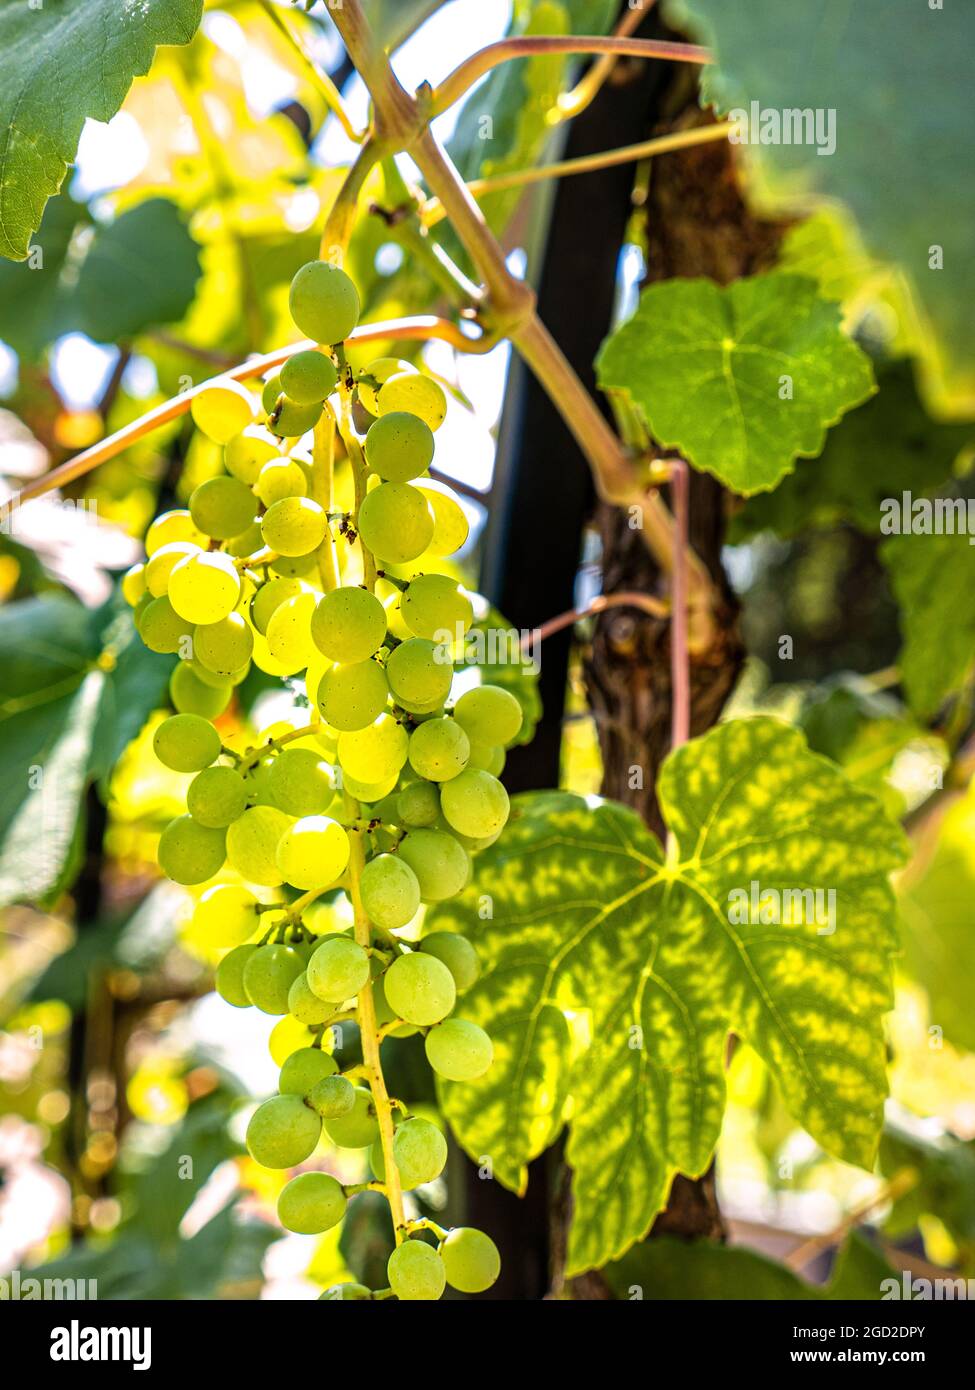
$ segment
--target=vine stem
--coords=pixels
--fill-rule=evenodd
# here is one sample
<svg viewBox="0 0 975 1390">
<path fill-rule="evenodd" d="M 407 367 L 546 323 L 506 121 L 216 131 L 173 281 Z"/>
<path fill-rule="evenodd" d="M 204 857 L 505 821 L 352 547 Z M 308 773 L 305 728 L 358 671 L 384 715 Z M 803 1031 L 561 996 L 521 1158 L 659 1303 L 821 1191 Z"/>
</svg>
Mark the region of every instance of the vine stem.
<svg viewBox="0 0 975 1390">
<path fill-rule="evenodd" d="M 619 55 L 614 53 L 600 55 L 571 91 L 561 95 L 557 103 L 558 117 L 562 121 L 575 117 L 588 108 L 612 73 Z M 633 5 L 625 10 L 614 32 L 615 38 L 629 37 L 642 23 L 655 4 L 655 0 L 644 0 L 641 4 Z"/>
<path fill-rule="evenodd" d="M 333 504 L 334 478 L 334 458 L 336 421 L 328 403 L 314 429 L 310 491 L 312 500 L 322 507 L 328 517 L 331 513 Z M 324 592 L 329 592 L 339 586 L 339 572 L 334 539 L 330 523 L 317 553 L 318 569 Z"/>
<path fill-rule="evenodd" d="M 688 633 L 688 579 L 686 559 L 689 542 L 689 472 L 687 463 L 681 458 L 672 463 L 672 489 L 678 540 L 672 577 L 671 633 L 672 721 L 671 751 L 675 750 L 687 742 L 690 732 L 690 679 Z"/>
<path fill-rule="evenodd" d="M 651 595 L 635 591 L 620 591 L 609 595 L 599 595 L 583 608 L 569 610 L 546 621 L 535 632 L 526 634 L 522 642 L 522 651 L 528 653 L 535 641 L 542 641 L 579 621 L 616 607 L 635 607 L 656 618 L 666 618 L 671 613 L 667 604 Z"/>
<path fill-rule="evenodd" d="M 343 268 L 358 210 L 359 199 L 368 177 L 383 155 L 383 151 L 379 143 L 370 136 L 360 149 L 347 174 L 327 217 L 320 242 L 320 257 L 336 267 Z"/>
</svg>

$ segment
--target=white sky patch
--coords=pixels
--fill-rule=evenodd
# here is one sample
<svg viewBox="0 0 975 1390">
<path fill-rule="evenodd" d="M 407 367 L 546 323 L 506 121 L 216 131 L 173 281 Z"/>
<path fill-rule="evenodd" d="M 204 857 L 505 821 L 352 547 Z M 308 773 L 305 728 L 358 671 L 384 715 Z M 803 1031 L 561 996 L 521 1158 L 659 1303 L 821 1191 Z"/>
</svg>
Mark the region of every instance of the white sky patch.
<svg viewBox="0 0 975 1390">
<path fill-rule="evenodd" d="M 249 109 L 256 115 L 264 116 L 295 96 L 298 89 L 298 82 L 294 74 L 277 64 L 263 47 L 258 38 L 252 39 L 238 21 L 224 12 L 217 10 L 205 15 L 201 27 L 212 43 L 235 60 Z"/>
<path fill-rule="evenodd" d="M 83 129 L 76 158 L 76 172 L 70 186 L 74 198 L 85 201 L 97 194 L 121 187 L 137 177 L 145 167 L 150 155 L 149 146 L 137 121 L 128 112 L 120 111 L 107 124 L 88 118 Z"/>
<path fill-rule="evenodd" d="M 105 388 L 117 355 L 117 348 L 99 346 L 82 333 L 73 333 L 60 338 L 52 350 L 51 359 L 52 379 L 61 397 L 67 405 L 76 410 L 90 409 L 98 402 Z"/>
<path fill-rule="evenodd" d="M 6 344 L 0 341 L 0 396 L 10 396 L 16 388 L 18 375 L 18 359 L 16 353 Z"/>
</svg>

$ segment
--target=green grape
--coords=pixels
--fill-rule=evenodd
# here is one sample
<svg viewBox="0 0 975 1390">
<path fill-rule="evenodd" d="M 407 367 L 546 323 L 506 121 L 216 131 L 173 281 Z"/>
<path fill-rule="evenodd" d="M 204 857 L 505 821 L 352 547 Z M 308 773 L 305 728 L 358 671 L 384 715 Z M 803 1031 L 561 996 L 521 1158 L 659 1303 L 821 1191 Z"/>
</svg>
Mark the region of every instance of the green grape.
<svg viewBox="0 0 975 1390">
<path fill-rule="evenodd" d="M 360 506 L 357 517 L 357 527 L 364 545 L 377 556 L 391 564 L 404 564 L 416 559 L 428 546 L 434 532 L 434 519 L 423 493 L 409 483 L 385 482 L 367 493 Z"/>
<path fill-rule="evenodd" d="M 247 881 L 274 888 L 283 882 L 283 876 L 277 866 L 276 853 L 279 841 L 292 824 L 291 818 L 273 806 L 258 804 L 243 813 L 227 830 L 227 857 L 232 867 Z"/>
<path fill-rule="evenodd" d="M 292 318 L 301 332 L 317 343 L 328 345 L 340 343 L 348 337 L 357 324 L 360 311 L 359 296 L 354 283 L 344 271 L 320 259 L 302 266 L 292 280 L 289 295 L 289 305 Z"/>
<path fill-rule="evenodd" d="M 399 854 L 413 869 L 419 881 L 422 901 L 437 902 L 453 897 L 462 890 L 469 878 L 471 867 L 469 856 L 463 847 L 449 834 L 438 829 L 419 829 L 410 831 L 399 847 Z"/>
<path fill-rule="evenodd" d="M 167 596 L 150 600 L 137 620 L 137 628 L 143 642 L 152 652 L 170 654 L 178 652 L 185 645 L 190 648 L 194 626 L 177 613 Z"/>
<path fill-rule="evenodd" d="M 256 517 L 247 528 L 237 536 L 225 542 L 223 548 L 229 556 L 236 559 L 254 555 L 264 549 L 260 518 Z M 242 579 L 242 600 L 245 596 L 244 591 L 249 585 L 252 590 L 255 586 L 254 574 L 243 574 Z M 246 594 L 248 601 L 252 594 Z"/>
<path fill-rule="evenodd" d="M 323 407 L 320 402 L 309 405 L 299 405 L 283 393 L 278 399 L 273 410 L 268 416 L 267 424 L 270 431 L 281 438 L 299 438 L 315 427 L 323 412 Z"/>
<path fill-rule="evenodd" d="M 471 739 L 470 746 L 469 766 L 473 768 L 488 772 L 495 777 L 499 777 L 505 766 L 506 758 L 504 748 L 499 745 L 492 745 L 479 740 Z"/>
<path fill-rule="evenodd" d="M 469 523 L 463 508 L 446 486 L 436 481 L 424 478 L 415 485 L 423 495 L 429 506 L 434 517 L 434 532 L 427 548 L 430 554 L 438 556 L 452 555 L 462 548 L 469 536 Z"/>
<path fill-rule="evenodd" d="M 395 647 L 386 662 L 386 677 L 394 697 L 422 706 L 442 703 L 450 692 L 453 676 L 453 668 L 445 649 L 424 638 L 412 638 Z"/>
<path fill-rule="evenodd" d="M 324 888 L 332 883 L 344 872 L 350 858 L 350 846 L 347 833 L 339 823 L 325 816 L 307 816 L 299 819 L 282 835 L 277 848 L 277 866 L 285 881 L 298 889 Z M 315 985 L 310 975 L 308 983 Z"/>
<path fill-rule="evenodd" d="M 425 781 L 418 781 L 407 786 L 400 792 L 396 800 L 396 812 L 402 824 L 408 828 L 428 827 L 434 825 L 441 815 L 440 799 L 438 788 Z"/>
<path fill-rule="evenodd" d="M 466 731 L 472 740 L 479 740 L 492 745 L 510 744 L 518 734 L 522 726 L 523 716 L 519 702 L 509 691 L 499 686 L 487 684 L 466 691 L 458 700 L 454 712 L 456 720 Z"/>
<path fill-rule="evenodd" d="M 446 1273 L 447 1282 L 458 1291 L 471 1294 L 485 1291 L 495 1283 L 499 1275 L 501 1264 L 499 1252 L 495 1244 L 485 1233 L 470 1227 L 459 1227 L 451 1230 L 440 1248 L 440 1253 Z"/>
<path fill-rule="evenodd" d="M 423 937 L 419 944 L 420 950 L 441 960 L 452 973 L 458 995 L 465 992 L 478 980 L 480 972 L 480 963 L 476 950 L 468 939 L 454 932 L 437 931 Z"/>
<path fill-rule="evenodd" d="M 432 1068 L 439 1075 L 451 1081 L 471 1082 L 483 1076 L 489 1069 L 493 1060 L 493 1046 L 487 1033 L 477 1025 L 466 1020 L 450 1018 L 439 1024 L 427 1033 L 425 1041 L 426 1056 Z"/>
<path fill-rule="evenodd" d="M 338 1146 L 348 1148 L 368 1148 L 379 1133 L 378 1123 L 376 1119 L 370 1091 L 362 1087 L 354 1087 L 354 1103 L 351 1109 L 343 1115 L 325 1120 L 324 1127 L 330 1139 Z"/>
<path fill-rule="evenodd" d="M 343 788 L 355 799 L 372 807 L 389 795 L 396 785 L 398 778 L 398 773 L 378 782 L 366 782 L 360 781 L 349 774 L 343 768 L 342 773 Z"/>
<path fill-rule="evenodd" d="M 444 423 L 447 411 L 447 398 L 439 384 L 428 377 L 415 371 L 391 376 L 378 392 L 378 404 L 380 417 L 387 418 L 390 414 L 407 412 L 425 423 L 433 433 Z"/>
<path fill-rule="evenodd" d="M 268 775 L 268 787 L 275 803 L 287 814 L 299 817 L 320 815 L 334 798 L 334 778 L 328 762 L 311 748 L 287 748 L 282 750 L 272 762 Z"/>
<path fill-rule="evenodd" d="M 171 702 L 178 713 L 193 714 L 212 721 L 217 718 L 226 710 L 232 695 L 232 687 L 229 682 L 222 681 L 216 685 L 211 685 L 201 679 L 190 663 L 181 660 L 174 668 L 169 681 L 169 694 Z"/>
<path fill-rule="evenodd" d="M 396 1128 L 393 1141 L 393 1157 L 399 1173 L 403 1190 L 408 1191 L 424 1184 L 432 1182 L 443 1172 L 447 1159 L 447 1144 L 442 1132 L 428 1120 L 414 1117 L 406 1120 Z M 380 1181 L 385 1181 L 385 1168 L 379 1148 L 380 1171 L 376 1174 Z"/>
<path fill-rule="evenodd" d="M 270 773 L 275 759 L 270 755 L 247 767 L 242 774 L 248 793 L 248 802 L 251 807 L 268 807 L 280 810 L 270 790 Z M 286 828 L 291 822 L 291 816 L 286 816 L 282 828 Z"/>
<path fill-rule="evenodd" d="M 318 658 L 318 650 L 312 640 L 310 627 L 317 600 L 314 592 L 304 592 L 285 600 L 274 610 L 268 623 L 266 637 L 268 647 L 275 660 L 292 673 L 302 670 Z"/>
<path fill-rule="evenodd" d="M 404 621 L 416 636 L 443 642 L 460 641 L 471 627 L 474 616 L 470 599 L 458 589 L 457 582 L 441 574 L 425 574 L 414 579 L 403 594 L 401 601 L 401 610 Z"/>
<path fill-rule="evenodd" d="M 388 779 L 397 777 L 407 758 L 409 738 L 404 728 L 390 715 L 384 713 L 363 729 L 340 732 L 338 740 L 337 753 L 344 775 L 368 784 L 384 784 Z"/>
<path fill-rule="evenodd" d="M 314 952 L 307 966 L 307 981 L 312 992 L 325 1002 L 338 1004 L 357 995 L 371 976 L 369 958 L 364 948 L 346 936 L 334 936 L 327 940 Z"/>
<path fill-rule="evenodd" d="M 123 597 L 130 607 L 135 607 L 147 591 L 146 574 L 147 565 L 143 563 L 139 563 L 132 566 L 124 575 L 121 582 L 121 589 Z"/>
<path fill-rule="evenodd" d="M 381 602 L 369 590 L 345 585 L 324 595 L 318 603 L 311 621 L 311 635 L 319 651 L 333 662 L 344 664 L 354 664 L 368 660 L 381 646 L 387 635 L 386 613 Z"/>
<path fill-rule="evenodd" d="M 289 1013 L 306 1025 L 315 1026 L 325 1023 L 335 1011 L 334 1006 L 321 1000 L 313 993 L 308 985 L 306 973 L 302 972 L 292 984 L 289 991 L 288 1002 Z"/>
<path fill-rule="evenodd" d="M 392 931 L 405 926 L 415 916 L 420 904 L 419 883 L 412 869 L 395 855 L 381 854 L 367 863 L 362 872 L 360 885 L 363 905 L 370 919 L 381 928 Z"/>
<path fill-rule="evenodd" d="M 215 987 L 217 992 L 224 1001 L 237 1008 L 246 1008 L 252 1005 L 244 987 L 243 972 L 247 962 L 254 951 L 258 949 L 256 945 L 244 944 L 233 948 L 220 960 L 215 973 Z"/>
<path fill-rule="evenodd" d="M 341 1184 L 331 1175 L 319 1172 L 308 1172 L 296 1176 L 287 1183 L 278 1198 L 277 1213 L 283 1227 L 292 1232 L 307 1235 L 321 1234 L 337 1225 L 344 1217 L 347 1200 Z"/>
<path fill-rule="evenodd" d="M 194 641 L 194 653 L 197 661 L 213 674 L 226 678 L 231 677 L 251 660 L 254 644 L 253 633 L 243 616 L 238 612 L 232 612 L 225 618 L 213 624 L 201 624 L 197 626 Z"/>
<path fill-rule="evenodd" d="M 146 555 L 150 557 L 158 550 L 169 543 L 186 542 L 202 548 L 207 545 L 207 537 L 196 527 L 188 510 L 176 509 L 162 514 L 153 521 L 148 529 L 145 540 Z"/>
<path fill-rule="evenodd" d="M 291 1095 L 277 1095 L 264 1102 L 252 1116 L 246 1131 L 246 1146 L 252 1158 L 262 1166 L 273 1169 L 291 1168 L 305 1161 L 317 1146 L 321 1133 L 321 1119 L 301 1098 Z"/>
<path fill-rule="evenodd" d="M 373 980 L 373 998 L 377 1024 L 377 1028 L 386 1028 L 396 1020 L 398 1016 L 389 1004 L 385 994 L 384 981 L 384 976 L 380 975 Z M 390 1035 L 399 1038 L 403 1038 L 417 1034 L 418 1030 L 414 1025 L 401 1022 L 390 1030 Z"/>
<path fill-rule="evenodd" d="M 432 1247 L 419 1240 L 408 1239 L 392 1252 L 387 1263 L 387 1276 L 390 1288 L 400 1301 L 437 1301 L 442 1295 L 446 1285 L 446 1276 L 442 1258 Z"/>
<path fill-rule="evenodd" d="M 323 1119 L 336 1119 L 348 1114 L 355 1105 L 355 1089 L 350 1081 L 342 1076 L 332 1075 L 324 1078 L 313 1087 L 307 1098 L 309 1102 Z"/>
<path fill-rule="evenodd" d="M 304 970 L 304 959 L 294 947 L 283 944 L 262 945 L 246 962 L 243 974 L 244 988 L 252 1004 L 265 1013 L 272 1015 L 285 1015 L 288 1011 L 288 998 L 291 985 Z"/>
<path fill-rule="evenodd" d="M 158 861 L 165 874 L 175 882 L 185 886 L 191 886 L 204 882 L 219 872 L 225 861 L 225 831 L 201 826 L 188 814 L 169 822 L 161 834 L 157 850 Z"/>
<path fill-rule="evenodd" d="M 254 422 L 255 405 L 249 391 L 239 383 L 228 377 L 209 384 L 192 397 L 191 414 L 195 424 L 206 436 L 218 444 L 224 445 Z"/>
<path fill-rule="evenodd" d="M 275 373 L 266 380 L 262 388 L 261 400 L 265 414 L 271 415 L 283 391 L 281 383 L 280 373 Z"/>
<path fill-rule="evenodd" d="M 250 425 L 230 440 L 224 448 L 224 465 L 231 475 L 243 483 L 251 487 L 255 484 L 263 466 L 278 455 L 280 448 L 278 440 L 260 426 Z"/>
<path fill-rule="evenodd" d="M 301 497 L 307 495 L 308 487 L 305 475 L 299 464 L 288 458 L 273 458 L 263 466 L 255 487 L 258 498 L 268 507 L 287 497 Z"/>
<path fill-rule="evenodd" d="M 158 548 L 149 559 L 145 569 L 146 588 L 152 597 L 161 597 L 167 594 L 170 577 L 173 569 L 178 561 L 192 555 L 201 553 L 201 548 L 189 542 L 170 542 Z"/>
<path fill-rule="evenodd" d="M 359 399 L 365 410 L 374 416 L 379 416 L 378 391 L 391 376 L 416 371 L 408 361 L 388 357 L 375 359 L 360 374 L 357 381 Z"/>
<path fill-rule="evenodd" d="M 207 480 L 195 488 L 189 499 L 189 508 L 195 525 L 208 536 L 218 540 L 228 540 L 242 533 L 253 523 L 256 509 L 253 493 L 247 485 L 235 478 L 222 475 Z"/>
<path fill-rule="evenodd" d="M 273 504 L 263 518 L 262 532 L 266 546 L 285 557 L 304 557 L 316 550 L 325 537 L 327 526 L 326 514 L 318 504 L 307 498 L 289 497 Z"/>
<path fill-rule="evenodd" d="M 168 598 L 176 612 L 189 622 L 196 624 L 213 624 L 228 616 L 234 609 L 240 597 L 241 587 L 239 576 L 232 560 L 223 553 L 214 551 L 190 556 L 176 563 L 170 577 Z"/>
<path fill-rule="evenodd" d="M 270 619 L 277 607 L 288 599 L 307 593 L 313 593 L 312 588 L 299 578 L 283 577 L 270 580 L 258 588 L 251 602 L 250 608 L 252 625 L 261 634 L 265 636 Z"/>
<path fill-rule="evenodd" d="M 335 1059 L 328 1053 L 317 1047 L 308 1047 L 299 1049 L 290 1055 L 282 1066 L 279 1081 L 279 1090 L 281 1094 L 294 1094 L 306 1098 L 316 1084 L 326 1077 L 334 1075 L 338 1069 Z"/>
<path fill-rule="evenodd" d="M 502 783 L 487 772 L 469 768 L 443 785 L 441 791 L 441 803 L 444 816 L 449 825 L 464 835 L 474 838 L 484 838 L 499 832 L 507 822 L 510 806 L 508 795 Z"/>
<path fill-rule="evenodd" d="M 205 890 L 196 904 L 192 920 L 194 929 L 212 946 L 236 946 L 247 941 L 259 927 L 260 919 L 255 898 L 246 890 L 233 884 L 219 884 Z"/>
<path fill-rule="evenodd" d="M 455 1003 L 456 991 L 452 975 L 442 961 L 415 951 L 396 959 L 385 973 L 384 985 L 387 1001 L 397 1016 L 412 1024 L 423 1027 L 438 1023 L 449 1013 Z"/>
<path fill-rule="evenodd" d="M 302 351 L 289 358 L 282 367 L 280 375 L 283 390 L 292 400 L 301 405 L 321 403 L 334 391 L 338 381 L 338 371 L 330 359 L 323 354 L 315 351 Z"/>
<path fill-rule="evenodd" d="M 187 790 L 187 810 L 202 825 L 216 829 L 228 827 L 246 811 L 248 800 L 248 789 L 244 780 L 234 769 L 224 766 L 213 766 L 201 771 L 193 780 Z"/>
<path fill-rule="evenodd" d="M 444 782 L 458 775 L 468 764 L 470 745 L 466 733 L 451 718 L 430 719 L 419 725 L 410 736 L 409 747 L 409 760 L 416 773 L 429 781 Z"/>
<path fill-rule="evenodd" d="M 220 735 L 208 720 L 194 714 L 176 714 L 163 721 L 156 730 L 153 739 L 153 748 L 157 758 L 168 768 L 183 773 L 195 772 L 209 766 L 219 756 L 221 747 Z"/>
<path fill-rule="evenodd" d="M 331 1286 L 319 1295 L 318 1301 L 364 1301 L 372 1299 L 372 1292 L 364 1285 L 352 1282 L 337 1284 Z"/>
<path fill-rule="evenodd" d="M 435 446 L 433 434 L 426 424 L 415 415 L 401 413 L 387 414 L 370 427 L 365 440 L 365 454 L 368 465 L 379 477 L 389 482 L 407 483 L 425 473 L 434 458 Z"/>
<path fill-rule="evenodd" d="M 300 556 L 287 556 L 279 555 L 278 558 L 269 562 L 269 569 L 279 576 L 287 578 L 299 578 L 311 581 L 318 573 L 318 563 L 315 551 L 311 551 L 307 554 Z"/>
<path fill-rule="evenodd" d="M 342 732 L 351 732 L 363 729 L 374 722 L 386 707 L 389 692 L 384 669 L 372 660 L 335 666 L 325 672 L 317 691 L 317 702 L 323 718 L 334 728 Z"/>
</svg>

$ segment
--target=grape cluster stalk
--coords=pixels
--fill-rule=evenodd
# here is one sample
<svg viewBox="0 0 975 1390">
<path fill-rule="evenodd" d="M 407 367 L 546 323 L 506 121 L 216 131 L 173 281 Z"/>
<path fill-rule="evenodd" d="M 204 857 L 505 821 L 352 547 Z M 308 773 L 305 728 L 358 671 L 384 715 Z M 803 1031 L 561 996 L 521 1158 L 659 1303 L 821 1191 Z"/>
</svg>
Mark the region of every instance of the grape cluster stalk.
<svg viewBox="0 0 975 1390">
<path fill-rule="evenodd" d="M 344 348 L 361 312 L 356 285 L 342 269 L 314 260 L 300 269 L 290 288 L 295 327 L 318 347 L 294 352 L 264 385 L 260 402 L 236 379 L 217 379 L 192 400 L 193 423 L 222 450 L 223 470 L 194 488 L 187 508 L 160 515 L 146 534 L 146 558 L 122 582 L 141 638 L 152 651 L 179 655 L 169 686 L 173 709 L 153 734 L 155 755 L 169 769 L 189 775 L 185 812 L 165 827 L 158 845 L 159 866 L 173 881 L 196 890 L 193 931 L 225 952 L 217 964 L 216 989 L 227 1004 L 281 1017 L 279 1093 L 257 1106 L 245 1140 L 254 1162 L 279 1171 L 307 1164 L 325 1134 L 336 1147 L 367 1150 L 374 1180 L 348 1186 L 324 1171 L 301 1171 L 281 1189 L 277 1214 L 288 1231 L 318 1235 L 342 1221 L 349 1200 L 366 1188 L 386 1194 L 396 1237 L 384 1290 L 337 1284 L 322 1298 L 436 1300 L 448 1285 L 465 1293 L 482 1292 L 498 1279 L 500 1256 L 489 1235 L 470 1227 L 445 1230 L 429 1219 L 407 1219 L 402 1195 L 438 1178 L 447 1158 L 442 1130 L 388 1094 L 380 1056 L 381 1039 L 422 1033 L 428 1064 L 443 1079 L 475 1084 L 492 1065 L 492 1041 L 478 1025 L 454 1014 L 455 1004 L 480 973 L 477 953 L 461 935 L 436 930 L 415 938 L 421 906 L 451 899 L 468 885 L 474 855 L 497 839 L 509 816 L 508 796 L 498 776 L 524 718 L 517 698 L 501 686 L 481 683 L 453 698 L 455 656 L 474 620 L 472 601 L 454 579 L 432 567 L 465 544 L 467 518 L 451 491 L 428 476 L 447 402 L 440 384 L 405 361 L 384 357 L 353 373 Z M 308 723 L 271 725 L 243 748 L 223 739 L 218 725 L 252 665 L 288 683 L 310 706 Z M 338 433 L 355 481 L 353 506 L 336 511 L 331 467 Z M 358 1024 L 363 1062 L 342 1071 L 332 1053 L 337 1026 L 349 1019 Z M 344 894 L 351 909 L 352 927 L 335 909 Z M 323 894 L 330 929 L 320 930 Z M 361 439 L 353 421 L 370 421 Z M 315 930 L 304 918 L 316 904 Z"/>
</svg>

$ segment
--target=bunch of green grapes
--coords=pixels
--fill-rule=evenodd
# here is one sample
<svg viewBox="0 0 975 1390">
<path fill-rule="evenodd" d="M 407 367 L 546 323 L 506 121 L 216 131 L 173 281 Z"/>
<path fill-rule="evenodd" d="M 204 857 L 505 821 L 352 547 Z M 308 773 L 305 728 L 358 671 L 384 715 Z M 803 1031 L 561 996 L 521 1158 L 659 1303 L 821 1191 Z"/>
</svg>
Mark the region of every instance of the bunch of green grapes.
<svg viewBox="0 0 975 1390">
<path fill-rule="evenodd" d="M 246 1132 L 250 1156 L 269 1169 L 290 1169 L 307 1162 L 325 1134 L 334 1145 L 368 1150 L 373 1178 L 393 1201 L 441 1175 L 448 1151 L 440 1128 L 387 1098 L 378 1058 L 381 1038 L 422 1034 L 429 1065 L 441 1078 L 476 1086 L 492 1065 L 493 1047 L 483 1029 L 454 1010 L 480 973 L 476 952 L 466 938 L 448 932 L 418 935 L 424 905 L 451 899 L 469 884 L 473 856 L 499 838 L 509 815 L 508 795 L 498 777 L 523 721 L 519 701 L 501 686 L 481 684 L 454 695 L 454 661 L 475 616 L 467 593 L 433 566 L 467 540 L 467 518 L 451 492 L 428 476 L 447 403 L 441 386 L 404 361 L 380 358 L 355 377 L 347 367 L 344 344 L 359 319 L 359 297 L 349 276 L 324 262 L 311 262 L 296 274 L 289 297 L 294 322 L 319 347 L 295 352 L 264 386 L 260 403 L 234 379 L 209 382 L 191 401 L 195 425 L 223 450 L 224 471 L 195 487 L 185 508 L 154 520 L 146 539 L 146 561 L 128 573 L 123 586 L 142 638 L 153 651 L 179 655 L 169 686 L 173 711 L 154 731 L 154 752 L 167 768 L 187 776 L 186 811 L 163 829 L 158 848 L 159 866 L 175 882 L 198 889 L 193 929 L 222 949 L 215 986 L 227 1004 L 276 1016 L 292 1031 L 280 1046 L 280 1092 L 257 1107 Z M 490 1237 L 470 1228 L 449 1231 L 401 1216 L 383 1297 L 438 1299 L 447 1283 L 467 1293 L 486 1289 L 497 1277 L 500 1257 Z M 222 734 L 235 691 L 253 665 L 290 683 L 313 712 L 306 727 L 271 726 L 253 746 L 240 747 Z M 341 1221 L 351 1193 L 327 1172 L 301 1172 L 283 1187 L 277 1211 L 287 1230 L 316 1235 Z M 302 437 L 320 426 L 341 427 L 359 501 L 352 513 L 331 513 Z M 357 925 L 316 936 L 303 915 L 324 893 L 348 897 Z M 363 1063 L 344 1076 L 329 1049 L 334 1025 L 354 1019 L 363 1034 Z M 361 441 L 349 424 L 355 402 L 373 420 Z M 373 1297 L 369 1290 L 348 1285 L 324 1297 Z M 378 573 L 379 591 L 361 578 Z"/>
</svg>

